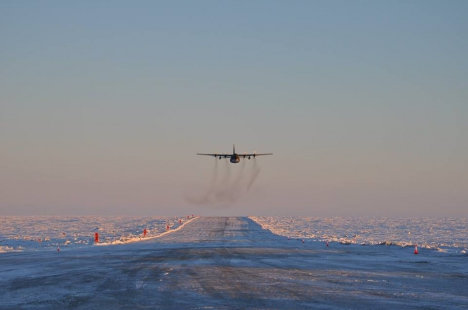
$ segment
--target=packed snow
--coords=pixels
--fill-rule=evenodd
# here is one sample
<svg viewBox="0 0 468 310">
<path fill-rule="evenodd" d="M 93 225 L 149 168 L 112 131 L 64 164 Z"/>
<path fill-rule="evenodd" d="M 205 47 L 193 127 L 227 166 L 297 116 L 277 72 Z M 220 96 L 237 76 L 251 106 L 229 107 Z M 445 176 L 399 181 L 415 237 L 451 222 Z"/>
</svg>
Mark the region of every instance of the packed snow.
<svg viewBox="0 0 468 310">
<path fill-rule="evenodd" d="M 4 252 L 0 254 L 0 309 L 158 309 L 376 309 L 465 309 L 468 302 L 468 256 L 466 252 L 466 220 L 390 219 L 373 220 L 336 218 L 330 219 L 263 217 L 220 217 L 160 218 L 4 218 L 0 221 Z M 418 255 L 413 254 L 413 249 L 404 246 L 416 242 L 429 245 L 421 248 Z M 93 243 L 95 230 L 100 232 L 103 242 Z M 382 246 L 381 244 L 401 244 L 402 246 Z M 147 237 L 141 236 L 144 228 L 148 231 Z M 64 250 L 58 251 L 54 249 L 58 244 Z M 436 236 L 444 230 L 444 236 Z M 417 238 L 417 228 L 421 230 Z"/>
</svg>

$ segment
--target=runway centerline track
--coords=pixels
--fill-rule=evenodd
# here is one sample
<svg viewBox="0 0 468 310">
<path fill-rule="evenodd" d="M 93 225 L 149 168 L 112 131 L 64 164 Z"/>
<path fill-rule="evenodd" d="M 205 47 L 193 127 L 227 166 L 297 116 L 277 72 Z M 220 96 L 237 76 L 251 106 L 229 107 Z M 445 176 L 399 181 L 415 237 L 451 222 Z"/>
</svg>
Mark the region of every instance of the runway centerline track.
<svg viewBox="0 0 468 310">
<path fill-rule="evenodd" d="M 9 253 L 0 255 L 0 309 L 158 309 L 296 309 L 381 308 L 385 309 L 443 307 L 462 309 L 467 303 L 468 276 L 450 269 L 450 260 L 447 264 L 447 272 L 440 272 L 440 265 L 445 263 L 437 257 L 414 257 L 399 249 L 389 249 L 377 246 L 365 247 L 357 246 L 351 247 L 337 244 L 327 247 L 321 242 L 302 242 L 275 235 L 246 217 L 203 217 L 195 219 L 178 230 L 155 239 L 131 244 L 68 250 L 57 253 L 40 252 Z M 467 258 L 455 256 L 455 260 Z"/>
</svg>

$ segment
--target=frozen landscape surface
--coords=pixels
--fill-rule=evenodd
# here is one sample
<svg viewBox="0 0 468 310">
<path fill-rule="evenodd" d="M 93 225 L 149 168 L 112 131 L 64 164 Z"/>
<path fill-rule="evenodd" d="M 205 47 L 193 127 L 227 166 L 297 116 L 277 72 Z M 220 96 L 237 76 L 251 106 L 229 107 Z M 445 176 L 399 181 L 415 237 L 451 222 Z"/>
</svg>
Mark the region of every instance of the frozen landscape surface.
<svg viewBox="0 0 468 310">
<path fill-rule="evenodd" d="M 148 237 L 158 236 L 165 231 L 168 225 L 173 229 L 178 227 L 187 218 L 183 217 L 124 217 L 2 217 L 0 220 L 0 253 L 11 251 L 48 250 L 55 250 L 59 247 L 63 248 L 86 247 L 94 244 L 94 234 L 98 232 L 101 245 L 118 244 L 140 241 L 143 236 L 143 230 L 146 229 Z"/>
<path fill-rule="evenodd" d="M 275 234 L 293 238 L 298 238 L 312 241 L 337 242 L 344 244 L 379 245 L 386 245 L 408 247 L 416 245 L 420 248 L 433 249 L 441 252 L 458 253 L 468 253 L 468 219 L 464 218 L 371 218 L 334 217 L 332 218 L 314 217 L 264 217 L 250 217 L 255 221 L 261 224 L 263 228 L 271 230 Z"/>
<path fill-rule="evenodd" d="M 306 227 L 307 231 L 298 232 L 292 226 L 286 230 L 292 219 L 256 218 L 266 229 L 249 217 L 202 217 L 180 222 L 172 219 L 177 226 L 166 233 L 163 221 L 159 233 L 140 239 L 141 227 L 133 228 L 129 238 L 118 244 L 114 243 L 121 238 L 110 239 L 102 246 L 94 246 L 90 240 L 94 235 L 87 232 L 87 243 L 69 243 L 60 251 L 48 246 L 7 250 L 0 254 L 0 309 L 144 309 L 148 308 L 181 309 L 340 309 L 344 308 L 359 309 L 431 309 L 466 309 L 468 304 L 468 255 L 460 248 L 441 251 L 435 248 L 419 248 L 419 255 L 413 255 L 413 247 L 380 245 L 372 242 L 342 242 L 338 240 L 328 240 L 331 235 L 341 238 L 338 232 L 326 237 L 313 232 L 315 223 L 302 223 L 298 219 L 296 227 Z M 1 227 L 4 242 L 12 243 Z M 270 231 L 287 231 L 282 236 Z M 309 238 L 302 241 L 302 234 L 308 234 Z M 324 241 L 330 241 L 328 248 Z"/>
</svg>

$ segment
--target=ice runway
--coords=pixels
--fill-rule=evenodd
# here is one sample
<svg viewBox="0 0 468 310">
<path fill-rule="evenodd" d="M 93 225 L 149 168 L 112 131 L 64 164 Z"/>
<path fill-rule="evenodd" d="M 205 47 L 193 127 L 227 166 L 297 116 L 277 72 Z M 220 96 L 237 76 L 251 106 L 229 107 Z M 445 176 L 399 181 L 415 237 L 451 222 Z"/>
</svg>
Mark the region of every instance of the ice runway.
<svg viewBox="0 0 468 310">
<path fill-rule="evenodd" d="M 11 252 L 0 255 L 0 309 L 173 309 L 299 309 L 303 308 L 324 309 L 351 308 L 355 309 L 434 308 L 465 309 L 468 302 L 468 256 L 459 254 L 448 254 L 425 250 L 414 256 L 411 249 L 398 247 L 346 245 L 332 243 L 327 248 L 323 242 L 302 242 L 275 235 L 247 217 L 205 217 L 193 219 L 178 230 L 150 240 L 122 245 L 70 249 L 66 251 Z"/>
</svg>

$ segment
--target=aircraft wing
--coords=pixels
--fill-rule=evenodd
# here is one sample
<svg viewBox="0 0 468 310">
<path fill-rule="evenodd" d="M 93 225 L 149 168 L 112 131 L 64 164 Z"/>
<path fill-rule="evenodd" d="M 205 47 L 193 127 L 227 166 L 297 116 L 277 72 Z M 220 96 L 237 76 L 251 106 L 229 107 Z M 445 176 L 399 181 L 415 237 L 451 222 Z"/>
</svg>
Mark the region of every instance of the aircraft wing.
<svg viewBox="0 0 468 310">
<path fill-rule="evenodd" d="M 242 158 L 249 157 L 253 157 L 267 155 L 273 155 L 273 153 L 253 153 L 251 154 L 239 154 L 238 153 L 239 157 L 244 157 Z"/>
<path fill-rule="evenodd" d="M 230 157 L 233 155 L 231 154 L 211 154 L 197 153 L 197 155 L 204 155 L 208 156 L 221 157 L 228 158 L 226 157 Z"/>
</svg>

